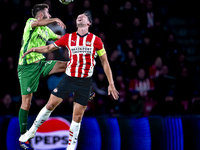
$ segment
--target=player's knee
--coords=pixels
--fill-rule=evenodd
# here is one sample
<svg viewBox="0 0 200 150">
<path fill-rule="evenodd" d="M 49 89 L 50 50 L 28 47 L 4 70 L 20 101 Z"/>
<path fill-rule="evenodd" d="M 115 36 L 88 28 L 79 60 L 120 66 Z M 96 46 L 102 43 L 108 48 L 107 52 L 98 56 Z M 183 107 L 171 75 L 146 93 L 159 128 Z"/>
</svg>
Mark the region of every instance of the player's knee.
<svg viewBox="0 0 200 150">
<path fill-rule="evenodd" d="M 63 61 L 58 61 L 57 64 L 58 64 L 60 68 L 64 68 L 67 67 L 67 62 Z"/>
<path fill-rule="evenodd" d="M 22 96 L 22 104 L 21 105 L 22 109 L 27 110 L 29 110 L 31 106 L 31 102 L 32 96 L 30 95 L 26 95 L 28 96 Z"/>
<path fill-rule="evenodd" d="M 67 67 L 67 62 L 59 62 L 58 60 L 57 64 L 58 62 L 59 68 L 58 72 L 65 72 L 65 71 Z"/>
<path fill-rule="evenodd" d="M 46 105 L 46 108 L 49 110 L 53 111 L 57 106 L 57 104 L 55 103 L 49 103 L 49 101 Z"/>
<path fill-rule="evenodd" d="M 27 100 L 28 101 L 22 101 L 22 103 L 21 107 L 25 110 L 29 110 L 31 106 L 31 101 Z"/>
<path fill-rule="evenodd" d="M 63 99 L 53 95 L 52 93 L 50 96 L 50 98 L 47 104 L 46 103 L 46 107 L 47 109 L 52 111 L 61 103 Z"/>
<path fill-rule="evenodd" d="M 74 121 L 79 123 L 80 121 L 81 123 L 82 118 L 82 114 L 75 114 L 77 115 L 73 115 L 73 119 Z"/>
<path fill-rule="evenodd" d="M 63 63 L 64 67 L 67 67 L 67 63 L 69 62 L 65 62 Z"/>
<path fill-rule="evenodd" d="M 65 71 L 67 67 L 67 62 L 62 62 L 62 67 Z"/>
</svg>

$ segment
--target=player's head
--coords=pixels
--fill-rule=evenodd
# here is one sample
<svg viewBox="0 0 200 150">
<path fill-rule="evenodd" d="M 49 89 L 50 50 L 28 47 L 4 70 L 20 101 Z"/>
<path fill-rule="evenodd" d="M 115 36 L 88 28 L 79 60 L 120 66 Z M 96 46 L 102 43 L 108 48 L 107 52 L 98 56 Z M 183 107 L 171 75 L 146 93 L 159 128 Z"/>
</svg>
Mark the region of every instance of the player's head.
<svg viewBox="0 0 200 150">
<path fill-rule="evenodd" d="M 83 27 L 88 26 L 89 28 L 92 24 L 92 19 L 90 15 L 91 14 L 85 13 L 78 15 L 77 20 L 76 18 L 76 23 L 77 27 Z"/>
<path fill-rule="evenodd" d="M 36 18 L 39 16 L 41 16 L 43 20 L 44 19 L 48 19 L 52 16 L 49 14 L 49 6 L 48 5 L 43 3 L 44 4 L 37 4 L 33 7 L 32 12 L 32 16 Z"/>
</svg>

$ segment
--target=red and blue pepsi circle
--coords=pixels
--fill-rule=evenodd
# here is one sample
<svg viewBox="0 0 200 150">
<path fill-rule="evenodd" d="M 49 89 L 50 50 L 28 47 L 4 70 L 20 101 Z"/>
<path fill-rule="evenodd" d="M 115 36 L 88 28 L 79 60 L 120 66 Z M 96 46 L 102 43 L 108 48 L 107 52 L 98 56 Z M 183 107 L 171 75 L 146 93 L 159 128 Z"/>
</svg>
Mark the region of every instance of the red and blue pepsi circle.
<svg viewBox="0 0 200 150">
<path fill-rule="evenodd" d="M 35 150 L 65 150 L 68 145 L 69 137 L 70 122 L 63 118 L 59 117 L 51 117 L 43 123 L 38 129 L 36 133 L 36 135 L 32 140 L 31 138 L 31 142 Z M 76 148 L 77 146 L 77 145 L 78 141 L 76 144 Z"/>
</svg>

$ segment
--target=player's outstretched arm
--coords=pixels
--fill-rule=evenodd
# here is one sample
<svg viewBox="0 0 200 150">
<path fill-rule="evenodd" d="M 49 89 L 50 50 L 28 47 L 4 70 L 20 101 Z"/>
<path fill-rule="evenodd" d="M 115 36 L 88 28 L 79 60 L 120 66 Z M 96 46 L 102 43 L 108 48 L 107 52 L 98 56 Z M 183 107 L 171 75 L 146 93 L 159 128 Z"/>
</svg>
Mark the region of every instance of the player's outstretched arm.
<svg viewBox="0 0 200 150">
<path fill-rule="evenodd" d="M 55 22 L 63 29 L 67 29 L 66 28 L 65 24 L 59 19 L 57 18 L 52 18 L 48 19 L 43 19 L 35 21 L 33 21 L 31 25 L 33 29 L 34 28 L 40 26 L 45 26 Z"/>
<path fill-rule="evenodd" d="M 57 38 L 52 41 L 54 41 L 59 40 L 62 36 L 61 35 L 57 35 Z"/>
<path fill-rule="evenodd" d="M 30 49 L 26 52 L 24 54 L 22 57 L 23 58 L 28 54 L 32 52 L 43 53 L 48 53 L 57 49 L 59 49 L 53 45 L 55 44 L 50 44 L 50 45 L 38 47 L 34 47 Z"/>
<path fill-rule="evenodd" d="M 99 57 L 101 61 L 103 68 L 109 83 L 108 90 L 108 95 L 109 95 L 111 94 L 115 100 L 118 100 L 119 96 L 119 94 L 115 87 L 112 75 L 112 73 L 109 63 L 107 59 L 107 57 L 106 53 L 104 54 L 103 55 Z"/>
</svg>

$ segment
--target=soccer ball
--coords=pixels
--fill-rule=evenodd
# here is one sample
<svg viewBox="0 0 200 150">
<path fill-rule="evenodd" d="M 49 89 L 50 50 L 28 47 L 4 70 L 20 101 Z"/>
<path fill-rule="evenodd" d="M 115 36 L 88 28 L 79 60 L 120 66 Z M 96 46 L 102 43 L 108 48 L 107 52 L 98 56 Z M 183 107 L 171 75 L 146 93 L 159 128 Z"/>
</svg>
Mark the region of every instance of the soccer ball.
<svg viewBox="0 0 200 150">
<path fill-rule="evenodd" d="M 63 4 L 65 5 L 70 4 L 68 3 L 75 1 L 73 0 L 58 0 Z"/>
</svg>

